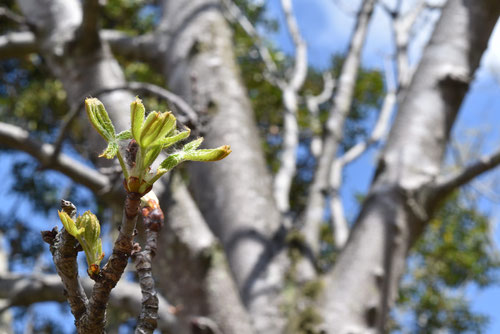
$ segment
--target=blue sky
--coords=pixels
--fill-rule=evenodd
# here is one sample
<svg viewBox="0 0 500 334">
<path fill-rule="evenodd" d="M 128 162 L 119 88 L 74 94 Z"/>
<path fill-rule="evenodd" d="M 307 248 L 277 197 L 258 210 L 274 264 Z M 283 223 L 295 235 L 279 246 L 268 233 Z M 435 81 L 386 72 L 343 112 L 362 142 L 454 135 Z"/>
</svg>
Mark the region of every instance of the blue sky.
<svg viewBox="0 0 500 334">
<path fill-rule="evenodd" d="M 490 42 L 489 48 L 484 56 L 474 82 L 463 104 L 453 131 L 453 138 L 460 143 L 467 143 L 481 138 L 482 144 L 475 154 L 485 154 L 498 148 L 500 141 L 500 133 L 497 125 L 500 121 L 500 86 L 494 75 L 500 76 L 500 26 L 498 23 Z M 300 30 L 308 46 L 310 64 L 321 69 L 327 67 L 332 54 L 346 51 L 354 22 L 353 14 L 359 6 L 360 0 L 294 0 L 293 3 Z M 383 70 L 383 57 L 392 54 L 392 43 L 389 19 L 381 9 L 377 8 L 373 17 L 363 54 L 363 65 Z M 354 218 L 357 212 L 357 203 L 353 195 L 357 193 L 365 193 L 371 179 L 372 169 L 375 159 L 373 150 L 345 169 L 346 181 L 342 190 L 343 200 L 348 218 Z M 498 310 L 500 295 L 499 285 L 479 291 L 473 287 L 467 289 L 467 296 L 471 300 L 474 309 L 490 316 L 490 324 L 487 329 L 487 334 L 500 333 L 500 317 Z M 424 19 L 420 19 L 417 23 L 419 33 L 410 47 L 410 62 L 416 64 L 430 35 L 432 23 L 439 17 L 435 12 L 430 14 Z M 293 45 L 286 29 L 281 29 L 275 34 L 267 36 L 273 41 L 287 54 L 293 54 Z M 483 196 L 480 201 L 480 208 L 491 216 L 493 226 L 497 226 L 500 218 L 497 199 L 492 200 Z M 278 0 L 268 1 L 269 17 L 278 19 L 281 27 L 284 27 L 282 11 Z M 479 180 L 479 184 L 500 178 L 500 172 L 494 171 Z M 495 240 L 500 246 L 500 228 L 495 228 L 494 233 Z M 413 0 L 406 0 L 403 7 L 411 8 Z M 500 187 L 495 193 L 500 195 Z M 386 1 L 389 5 L 395 1 Z M 436 4 L 441 1 L 431 1 Z"/>
</svg>

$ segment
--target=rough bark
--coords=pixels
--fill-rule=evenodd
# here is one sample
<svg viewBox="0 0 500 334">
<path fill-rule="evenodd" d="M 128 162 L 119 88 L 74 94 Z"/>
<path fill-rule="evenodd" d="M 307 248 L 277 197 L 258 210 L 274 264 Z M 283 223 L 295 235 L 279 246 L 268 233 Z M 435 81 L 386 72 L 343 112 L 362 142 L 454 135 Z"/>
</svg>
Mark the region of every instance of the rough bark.
<svg viewBox="0 0 500 334">
<path fill-rule="evenodd" d="M 430 189 L 432 184 L 439 173 L 450 130 L 491 33 L 500 13 L 500 4 L 494 1 L 450 0 L 444 9 L 435 31 L 423 55 L 391 131 L 370 190 L 350 237 L 333 270 L 325 279 L 327 288 L 322 299 L 322 310 L 325 321 L 325 327 L 329 333 L 362 333 L 382 331 L 388 309 L 394 301 L 400 276 L 402 275 L 408 250 L 421 233 L 439 200 Z"/>
</svg>

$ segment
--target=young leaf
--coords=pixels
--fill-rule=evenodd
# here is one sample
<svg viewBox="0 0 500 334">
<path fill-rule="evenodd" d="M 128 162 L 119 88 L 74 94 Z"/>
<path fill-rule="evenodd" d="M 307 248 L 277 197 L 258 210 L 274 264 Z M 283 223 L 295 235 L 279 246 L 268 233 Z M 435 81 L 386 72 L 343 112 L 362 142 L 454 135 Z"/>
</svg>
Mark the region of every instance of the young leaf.
<svg viewBox="0 0 500 334">
<path fill-rule="evenodd" d="M 161 145 L 162 149 L 165 149 L 182 140 L 188 138 L 191 132 L 191 130 L 187 128 L 185 129 L 187 130 L 178 133 L 172 136 L 166 137 L 159 140 L 157 144 Z"/>
<path fill-rule="evenodd" d="M 217 161 L 223 159 L 228 156 L 231 152 L 230 145 L 225 145 L 218 148 L 212 149 L 208 149 L 192 150 L 185 152 L 184 160 L 197 161 Z"/>
<path fill-rule="evenodd" d="M 184 144 L 183 150 L 184 152 L 194 150 L 198 148 L 200 146 L 204 139 L 205 138 L 201 137 L 197 139 L 196 139 L 185 145 Z"/>
<path fill-rule="evenodd" d="M 116 140 L 127 140 L 132 138 L 132 133 L 130 129 L 128 130 L 123 131 L 116 135 Z"/>
<path fill-rule="evenodd" d="M 100 157 L 104 157 L 108 159 L 113 159 L 116 155 L 118 152 L 118 148 L 119 150 L 118 144 L 114 141 L 110 141 L 108 144 L 107 148 L 98 156 Z"/>
<path fill-rule="evenodd" d="M 107 141 L 112 141 L 115 137 L 115 130 L 113 125 L 106 111 L 104 106 L 101 101 L 96 98 L 87 98 L 85 101 L 85 108 L 89 119 L 91 123 L 101 136 Z"/>
<path fill-rule="evenodd" d="M 140 99 L 136 97 L 136 101 L 132 102 L 130 109 L 131 109 L 131 130 L 133 137 L 137 140 L 139 138 L 143 124 L 145 115 L 145 108 Z"/>
</svg>

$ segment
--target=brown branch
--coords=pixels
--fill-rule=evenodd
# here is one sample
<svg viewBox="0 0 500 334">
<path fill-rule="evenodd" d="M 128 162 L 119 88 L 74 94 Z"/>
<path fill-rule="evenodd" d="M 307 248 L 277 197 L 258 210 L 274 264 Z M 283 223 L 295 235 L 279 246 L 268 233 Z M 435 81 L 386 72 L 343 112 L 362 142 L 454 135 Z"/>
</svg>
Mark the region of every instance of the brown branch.
<svg viewBox="0 0 500 334">
<path fill-rule="evenodd" d="M 108 261 L 99 274 L 95 277 L 96 283 L 93 289 L 89 305 L 89 310 L 84 319 L 82 327 L 85 333 L 102 333 L 104 329 L 106 321 L 105 314 L 111 291 L 116 285 L 120 279 L 128 262 L 130 256 L 133 249 L 133 240 L 135 227 L 138 215 L 140 200 L 143 194 L 134 193 L 128 192 L 126 198 L 122 224 L 120 228 L 119 234 L 114 244 L 113 251 Z"/>
<path fill-rule="evenodd" d="M 132 254 L 132 258 L 134 262 L 139 279 L 140 284 L 143 297 L 141 311 L 135 333 L 138 334 L 152 334 L 157 327 L 158 315 L 158 299 L 152 272 L 152 260 L 156 253 L 157 247 L 158 234 L 163 224 L 164 216 L 157 199 L 153 200 L 149 200 L 142 210 L 143 222 L 145 226 L 146 238 L 146 245 L 143 251 L 137 242 L 134 246 L 134 250 Z"/>
<path fill-rule="evenodd" d="M 71 311 L 75 318 L 75 326 L 79 329 L 81 320 L 87 311 L 88 307 L 88 300 L 83 288 L 79 280 L 77 259 L 78 251 L 78 241 L 64 229 L 58 232 L 56 227 L 51 231 L 42 231 L 43 240 L 50 244 L 50 248 L 56 268 L 64 286 L 65 293 L 71 309 Z M 61 207 L 74 221 L 76 218 L 76 207 L 70 201 L 61 200 Z"/>
</svg>

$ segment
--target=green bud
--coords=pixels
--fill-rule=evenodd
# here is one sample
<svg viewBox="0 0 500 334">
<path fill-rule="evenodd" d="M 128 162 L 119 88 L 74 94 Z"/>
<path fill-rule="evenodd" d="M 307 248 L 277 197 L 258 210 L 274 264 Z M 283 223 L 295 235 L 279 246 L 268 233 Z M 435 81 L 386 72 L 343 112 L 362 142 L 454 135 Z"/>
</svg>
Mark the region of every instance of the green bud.
<svg viewBox="0 0 500 334">
<path fill-rule="evenodd" d="M 115 136 L 115 131 L 114 127 L 104 106 L 101 101 L 96 98 L 87 98 L 85 101 L 85 108 L 89 119 L 91 123 L 100 135 L 108 142 L 114 140 Z"/>
<path fill-rule="evenodd" d="M 58 211 L 58 214 L 61 221 L 66 231 L 71 235 L 77 239 L 79 235 L 83 233 L 84 229 L 83 228 L 79 228 L 75 222 L 70 217 L 66 212 L 62 211 Z"/>
<path fill-rule="evenodd" d="M 85 253 L 87 262 L 89 267 L 89 271 L 95 273 L 96 268 L 98 272 L 99 265 L 104 255 L 102 251 L 102 242 L 100 238 L 100 225 L 96 216 L 91 211 L 86 211 L 83 215 L 78 217 L 76 221 L 76 225 L 83 232 L 76 236 Z"/>
</svg>

